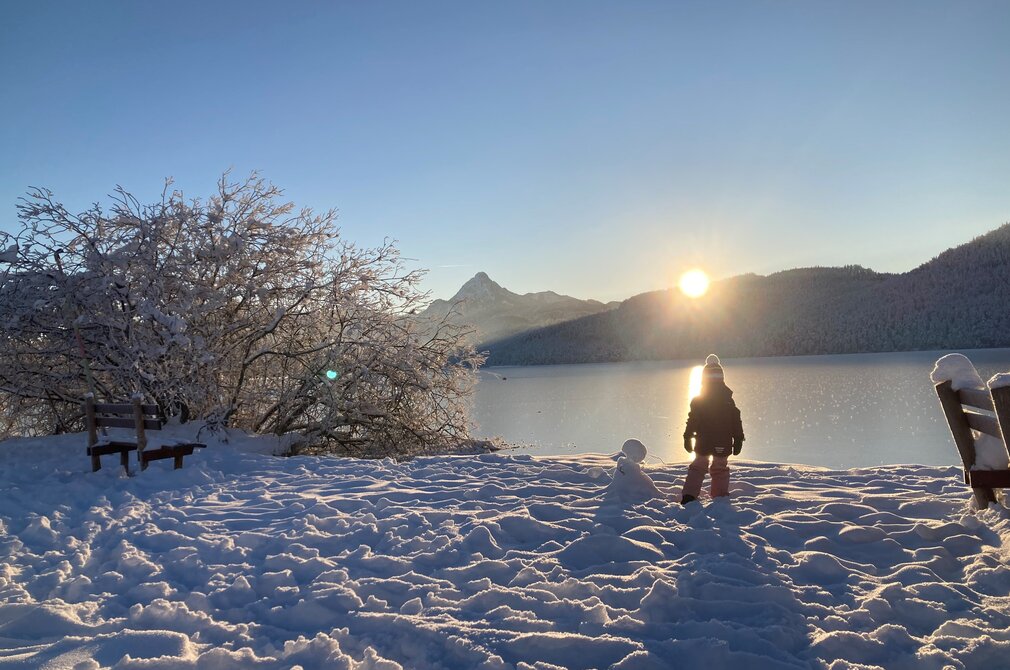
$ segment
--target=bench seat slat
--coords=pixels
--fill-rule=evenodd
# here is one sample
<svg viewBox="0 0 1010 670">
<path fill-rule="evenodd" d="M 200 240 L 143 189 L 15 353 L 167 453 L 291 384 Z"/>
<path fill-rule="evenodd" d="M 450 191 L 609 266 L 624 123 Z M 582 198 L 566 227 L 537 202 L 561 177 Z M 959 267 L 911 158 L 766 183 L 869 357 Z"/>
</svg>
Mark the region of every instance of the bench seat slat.
<svg viewBox="0 0 1010 670">
<path fill-rule="evenodd" d="M 993 412 L 994 408 L 992 400 L 988 391 L 980 389 L 970 388 L 965 388 L 958 391 L 959 398 L 962 404 L 975 408 Z"/>
<path fill-rule="evenodd" d="M 99 443 L 88 448 L 88 456 L 94 456 L 109 455 L 115 453 L 119 453 L 127 451 L 133 451 L 137 449 L 137 443 L 113 441 L 115 442 Z"/>
<path fill-rule="evenodd" d="M 194 443 L 185 444 L 168 445 L 153 449 L 149 449 L 138 452 L 142 471 L 151 461 L 170 458 L 174 458 L 174 468 L 178 469 L 182 467 L 184 457 L 193 454 L 194 448 L 203 447 L 206 445 Z"/>
<path fill-rule="evenodd" d="M 967 472 L 970 486 L 982 488 L 1010 488 L 1010 470 L 971 470 Z"/>
<path fill-rule="evenodd" d="M 191 455 L 194 450 L 194 444 L 185 444 L 181 445 L 168 445 L 156 448 L 143 450 L 140 455 L 142 461 L 149 461 L 175 457 L 181 455 Z"/>
<path fill-rule="evenodd" d="M 132 418 L 104 417 L 98 416 L 95 420 L 95 425 L 99 427 L 122 428 L 136 428 L 136 421 Z M 143 421 L 145 430 L 161 430 L 162 424 L 158 419 L 146 419 Z"/>
<path fill-rule="evenodd" d="M 103 414 L 124 414 L 132 417 L 133 413 L 133 405 L 129 403 L 96 403 L 94 406 L 96 413 Z M 157 404 L 141 404 L 142 412 L 146 415 L 151 415 L 156 416 L 160 413 Z"/>
<path fill-rule="evenodd" d="M 964 413 L 969 425 L 973 429 L 992 436 L 998 439 L 1002 439 L 996 417 L 988 415 L 967 411 Z"/>
</svg>

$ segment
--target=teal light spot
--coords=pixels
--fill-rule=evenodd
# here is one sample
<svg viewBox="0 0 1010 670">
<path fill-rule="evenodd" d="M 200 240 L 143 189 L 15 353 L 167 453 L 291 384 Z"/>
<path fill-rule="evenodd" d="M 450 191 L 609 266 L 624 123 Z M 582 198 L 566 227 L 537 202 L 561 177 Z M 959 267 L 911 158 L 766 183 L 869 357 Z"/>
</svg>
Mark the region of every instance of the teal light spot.
<svg viewBox="0 0 1010 670">
<path fill-rule="evenodd" d="M 325 372 L 326 376 L 329 380 L 333 380 L 337 379 L 338 375 L 338 373 L 334 370 L 329 370 Z"/>
</svg>

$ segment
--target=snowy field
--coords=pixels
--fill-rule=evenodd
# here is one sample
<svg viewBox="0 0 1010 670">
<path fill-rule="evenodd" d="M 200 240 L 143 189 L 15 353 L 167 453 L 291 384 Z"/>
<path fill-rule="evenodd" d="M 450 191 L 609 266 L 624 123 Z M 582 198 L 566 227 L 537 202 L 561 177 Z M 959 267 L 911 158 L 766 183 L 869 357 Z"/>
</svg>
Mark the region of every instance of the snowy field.
<svg viewBox="0 0 1010 670">
<path fill-rule="evenodd" d="M 664 498 L 636 502 L 607 488 L 616 464 L 608 457 L 537 458 L 504 454 L 419 459 L 409 462 L 274 457 L 257 453 L 250 441 L 209 447 L 176 472 L 163 460 L 132 479 L 121 476 L 111 456 L 102 472 L 90 474 L 82 435 L 0 444 L 0 668 L 461 668 L 936 668 L 1010 668 L 1010 583 L 1008 514 L 1001 507 L 973 513 L 957 467 L 896 466 L 842 472 L 739 460 L 733 463 L 732 500 L 676 505 L 685 466 L 647 466 Z"/>
</svg>

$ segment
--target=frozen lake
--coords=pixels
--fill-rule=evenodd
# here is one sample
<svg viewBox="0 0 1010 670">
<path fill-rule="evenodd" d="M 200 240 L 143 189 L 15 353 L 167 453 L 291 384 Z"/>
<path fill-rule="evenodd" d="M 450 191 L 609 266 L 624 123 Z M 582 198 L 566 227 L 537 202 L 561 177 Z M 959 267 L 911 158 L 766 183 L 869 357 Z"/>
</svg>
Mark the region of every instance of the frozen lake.
<svg viewBox="0 0 1010 670">
<path fill-rule="evenodd" d="M 946 352 L 897 353 L 723 360 L 727 380 L 742 414 L 747 439 L 741 458 L 846 468 L 905 463 L 937 465 L 960 464 L 929 377 L 934 361 Z M 681 442 L 688 409 L 690 372 L 701 360 L 493 368 L 482 371 L 473 410 L 478 436 L 500 435 L 508 441 L 525 445 L 521 451 L 537 454 L 564 454 L 617 451 L 626 438 L 639 437 L 653 455 L 667 462 L 689 460 Z M 996 372 L 1010 370 L 1010 349 L 962 351 L 976 364 L 984 380 Z"/>
</svg>

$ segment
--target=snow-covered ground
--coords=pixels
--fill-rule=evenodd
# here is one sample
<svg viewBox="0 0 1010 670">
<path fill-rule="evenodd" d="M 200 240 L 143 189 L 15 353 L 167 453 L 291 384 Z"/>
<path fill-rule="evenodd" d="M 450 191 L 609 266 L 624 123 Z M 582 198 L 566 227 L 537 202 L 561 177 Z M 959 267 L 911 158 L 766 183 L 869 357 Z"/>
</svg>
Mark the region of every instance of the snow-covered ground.
<svg viewBox="0 0 1010 670">
<path fill-rule="evenodd" d="M 734 460 L 731 500 L 677 505 L 684 464 L 645 466 L 665 498 L 633 502 L 634 489 L 607 490 L 616 464 L 609 457 L 540 458 L 503 454 L 418 459 L 408 462 L 273 457 L 250 450 L 248 441 L 209 447 L 176 472 L 165 461 L 130 479 L 119 475 L 112 456 L 101 473 L 90 474 L 82 436 L 0 443 L 0 668 L 540 668 L 986 668 L 1010 667 L 1010 585 L 1008 513 L 995 507 L 975 514 L 957 467 L 898 466 L 842 471 Z"/>
</svg>

